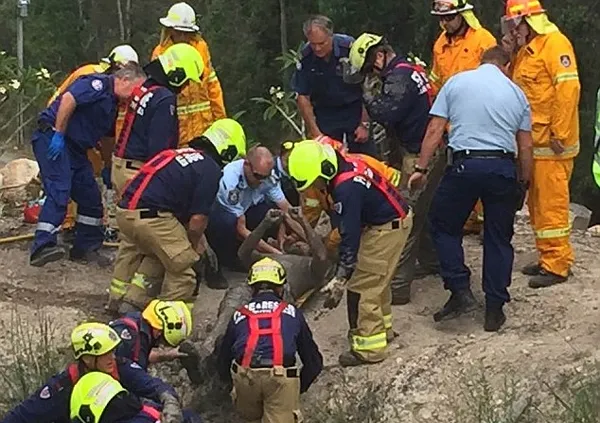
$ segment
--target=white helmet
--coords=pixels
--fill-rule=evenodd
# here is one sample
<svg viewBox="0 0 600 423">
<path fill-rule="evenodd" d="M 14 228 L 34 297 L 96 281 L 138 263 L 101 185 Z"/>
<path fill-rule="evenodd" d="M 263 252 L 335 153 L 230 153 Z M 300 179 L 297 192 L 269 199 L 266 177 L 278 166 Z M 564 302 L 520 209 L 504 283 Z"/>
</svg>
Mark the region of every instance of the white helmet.
<svg viewBox="0 0 600 423">
<path fill-rule="evenodd" d="M 184 2 L 173 4 L 173 6 L 169 9 L 167 16 L 159 20 L 162 25 L 168 28 L 172 28 L 179 31 L 186 32 L 195 32 L 199 31 L 199 27 L 196 24 L 196 15 L 194 10 L 191 6 Z"/>
<path fill-rule="evenodd" d="M 109 64 L 114 63 L 125 64 L 131 62 L 139 63 L 139 58 L 137 53 L 131 46 L 127 44 L 123 44 L 118 46 L 113 49 L 107 57 L 102 59 L 101 61 Z"/>
</svg>

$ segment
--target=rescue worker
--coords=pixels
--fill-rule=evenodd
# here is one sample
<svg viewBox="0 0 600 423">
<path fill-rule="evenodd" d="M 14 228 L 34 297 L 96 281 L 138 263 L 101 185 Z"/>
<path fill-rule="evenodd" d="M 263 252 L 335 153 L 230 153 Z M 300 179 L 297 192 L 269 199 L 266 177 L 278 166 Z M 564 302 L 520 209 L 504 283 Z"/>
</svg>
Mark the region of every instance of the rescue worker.
<svg viewBox="0 0 600 423">
<path fill-rule="evenodd" d="M 434 44 L 432 69 L 429 76 L 435 96 L 447 80 L 454 75 L 460 72 L 477 68 L 483 52 L 497 44 L 496 40 L 492 34 L 482 26 L 473 11 L 474 7 L 465 0 L 434 0 L 431 14 L 440 18 L 440 26 L 444 29 Z M 483 217 L 483 210 L 480 200 L 476 205 L 465 226 L 465 232 L 477 234 L 481 232 Z"/>
<path fill-rule="evenodd" d="M 519 49 L 513 64 L 513 81 L 523 89 L 530 103 L 533 123 L 534 160 L 531 187 L 528 199 L 531 222 L 535 235 L 539 260 L 522 268 L 524 274 L 531 276 L 529 286 L 533 288 L 547 287 L 567 280 L 574 258 L 574 253 L 569 240 L 570 231 L 569 208 L 569 182 L 573 171 L 574 159 L 579 154 L 579 120 L 578 107 L 581 89 L 574 50 L 569 40 L 548 17 L 539 1 L 508 0 L 506 4 L 506 13 L 502 20 L 503 32 L 511 34 Z"/>
<path fill-rule="evenodd" d="M 332 196 L 333 208 L 339 216 L 341 240 L 339 251 L 339 263 L 335 277 L 323 288 L 332 298 L 325 304 L 333 308 L 338 304 L 347 284 L 347 302 L 350 331 L 351 349 L 340 356 L 339 361 L 342 366 L 352 366 L 383 361 L 387 355 L 388 338 L 393 339 L 390 284 L 403 248 L 412 226 L 412 211 L 394 186 L 381 174 L 357 156 L 343 156 L 330 147 L 311 140 L 298 143 L 291 152 L 289 159 L 290 176 L 295 180 L 298 190 L 303 191 L 313 185 L 320 189 L 327 189 Z"/>
<path fill-rule="evenodd" d="M 326 135 L 344 142 L 350 152 L 355 152 L 376 155 L 375 145 L 368 139 L 368 116 L 362 105 L 360 84 L 348 84 L 343 79 L 344 67 L 343 62 L 347 62 L 353 38 L 347 35 L 334 33 L 332 20 L 324 16 L 313 16 L 304 23 L 303 31 L 308 41 L 302 50 L 302 57 L 292 78 L 292 89 L 298 94 L 297 101 L 298 108 L 307 128 L 309 136 L 313 139 Z"/>
<path fill-rule="evenodd" d="M 115 47 L 106 58 L 104 58 L 97 64 L 88 64 L 80 67 L 70 74 L 60 85 L 48 101 L 47 106 L 50 106 L 78 77 L 95 73 L 111 74 L 122 66 L 130 62 L 139 63 L 138 53 L 129 45 L 125 44 Z M 110 167 L 111 169 L 110 154 L 113 144 L 106 142 L 102 143 L 103 152 L 96 148 L 92 148 L 87 151 L 87 156 L 91 163 L 96 177 L 101 176 L 107 189 L 111 188 Z M 71 200 L 67 210 L 67 214 L 62 225 L 62 230 L 67 230 L 72 229 L 75 224 L 76 204 Z M 118 136 L 117 130 L 122 125 L 121 106 L 120 104 L 115 133 Z"/>
<path fill-rule="evenodd" d="M 449 144 L 450 164 L 436 192 L 430 212 L 431 226 L 440 261 L 444 287 L 451 292 L 450 298 L 439 312 L 433 314 L 436 322 L 465 313 L 475 308 L 476 303 L 470 288 L 470 269 L 465 265 L 462 244 L 462 228 L 475 202 L 482 199 L 485 209 L 483 248 L 483 275 L 482 280 L 486 304 L 484 330 L 497 331 L 506 321 L 502 306 L 511 299 L 507 289 L 511 282 L 514 253 L 511 243 L 516 210 L 521 206 L 531 178 L 532 154 L 531 119 L 530 106 L 522 90 L 509 79 L 510 57 L 499 45 L 485 52 L 480 67 L 475 70 L 463 72 L 451 78 L 440 91 L 431 110 L 432 117 L 421 150 L 421 154 L 409 181 L 409 188 L 417 186 L 426 180 L 428 162 L 442 143 L 444 130 L 450 124 Z M 517 144 L 519 164 L 517 169 L 515 157 Z"/>
<path fill-rule="evenodd" d="M 159 404 L 142 400 L 137 396 L 127 391 L 119 381 L 106 374 L 99 372 L 91 372 L 86 374 L 75 384 L 70 400 L 70 414 L 71 422 L 80 423 L 153 423 L 160 421 L 174 421 L 168 410 L 163 410 Z M 187 408 L 181 411 L 182 423 L 202 423 L 201 417 Z"/>
<path fill-rule="evenodd" d="M 191 309 L 197 295 L 196 274 L 193 267 L 199 258 L 199 252 L 207 251 L 204 233 L 210 212 L 217 193 L 222 165 L 245 154 L 245 135 L 239 124 L 231 119 L 215 122 L 203 136 L 196 139 L 189 148 L 174 150 L 164 150 L 146 163 L 127 184 L 117 210 L 117 219 L 122 237 L 111 286 L 117 281 L 126 288 L 121 311 L 129 311 L 134 307 L 141 310 L 145 308 L 152 298 L 148 296 L 147 289 L 152 282 L 161 285 L 159 299 L 184 301 Z"/>
<path fill-rule="evenodd" d="M 283 300 L 283 292 L 286 281 L 286 269 L 278 262 L 270 258 L 265 258 L 253 264 L 248 276 L 248 283 L 252 289 L 252 298 L 250 302 L 237 310 L 230 321 L 219 352 L 217 364 L 219 372 L 224 380 L 233 379 L 232 398 L 236 411 L 247 422 L 267 422 L 292 423 L 303 421 L 300 406 L 300 394 L 306 392 L 323 368 L 323 358 L 301 311 L 292 305 Z M 296 353 L 300 358 L 302 366 L 297 366 Z"/>
<path fill-rule="evenodd" d="M 199 28 L 196 23 L 196 14 L 193 8 L 186 3 L 182 2 L 173 5 L 169 10 L 166 17 L 161 18 L 160 22 L 163 27 L 160 37 L 160 43 L 153 49 L 152 60 L 156 58 L 172 45 L 176 43 L 188 43 L 198 51 L 202 57 L 204 65 L 201 81 L 189 83 L 178 95 L 177 102 L 177 113 L 179 121 L 179 146 L 186 146 L 194 139 L 202 135 L 215 121 L 226 117 L 222 88 L 212 63 L 208 45 L 199 32 Z"/>
<path fill-rule="evenodd" d="M 597 95 L 596 115 L 595 134 L 594 154 L 592 166 L 592 172 L 596 183 L 600 188 L 600 90 L 599 88 Z"/>
<path fill-rule="evenodd" d="M 151 376 L 136 363 L 122 357 L 115 357 L 115 350 L 120 342 L 118 334 L 107 325 L 100 323 L 85 323 L 76 327 L 71 334 L 71 341 L 75 359 L 65 370 L 49 379 L 46 384 L 4 416 L 2 423 L 71 423 L 69 408 L 70 397 L 75 385 L 84 375 L 90 372 L 100 372 L 110 375 L 132 393 L 136 395 L 156 402 L 168 410 L 171 417 L 165 420 L 172 423 L 181 422 L 174 417 L 182 415 L 178 397 L 173 388 L 159 379 Z"/>
<path fill-rule="evenodd" d="M 177 104 L 177 95 L 188 83 L 199 82 L 204 68 L 202 57 L 195 48 L 185 43 L 178 43 L 171 46 L 143 69 L 149 76 L 145 82 L 134 90 L 125 115 L 123 128 L 119 135 L 112 157 L 112 181 L 118 196 L 125 184 L 145 162 L 163 150 L 177 148 L 179 136 L 178 121 L 176 110 Z"/>
<path fill-rule="evenodd" d="M 284 196 L 279 180 L 275 177 L 274 168 L 274 158 L 270 151 L 264 146 L 257 146 L 250 149 L 246 158 L 238 160 L 224 167 L 215 204 L 211 212 L 211 216 L 206 235 L 209 243 L 217 255 L 220 267 L 218 272 L 207 276 L 226 289 L 226 281 L 221 271 L 222 266 L 238 268 L 237 253 L 240 244 L 260 222 L 269 209 L 277 207 L 284 211 L 288 210 L 291 206 Z M 257 247 L 260 252 L 275 254 L 281 254 L 280 249 L 262 240 Z M 273 238 L 277 239 L 277 231 L 275 228 L 269 235 Z"/>
<path fill-rule="evenodd" d="M 42 266 L 49 262 L 61 259 L 66 252 L 57 245 L 57 232 L 64 219 L 70 195 L 78 205 L 78 211 L 75 239 L 70 254 L 70 259 L 96 263 L 102 266 L 109 266 L 109 260 L 98 253 L 104 239 L 103 226 L 103 208 L 99 188 L 95 180 L 92 167 L 86 155 L 87 150 L 94 148 L 101 138 L 112 132 L 117 113 L 117 102 L 128 98 L 135 87 L 144 80 L 146 74 L 136 65 L 130 63 L 112 75 L 94 74 L 80 77 L 46 109 L 39 115 L 38 128 L 32 135 L 33 150 L 40 168 L 40 172 L 47 197 L 40 214 L 31 251 L 30 264 L 34 266 Z"/>
<path fill-rule="evenodd" d="M 379 35 L 365 33 L 360 36 L 351 47 L 350 59 L 353 69 L 365 76 L 379 76 L 383 85 L 377 94 L 364 93 L 363 98 L 370 117 L 385 127 L 388 138 L 389 150 L 388 162 L 393 166 L 402 169 L 402 175 L 408 175 L 413 172 L 414 168 L 429 119 L 429 111 L 432 99 L 432 89 L 424 69 L 420 66 L 411 63 L 401 56 L 397 55 L 385 39 Z M 445 158 L 439 154 L 431 169 L 431 175 L 425 188 L 414 193 L 410 193 L 407 188 L 408 176 L 403 177 L 400 184 L 403 196 L 408 200 L 414 213 L 412 229 L 405 246 L 399 262 L 397 272 L 392 281 L 392 305 L 407 304 L 410 300 L 410 288 L 416 272 L 417 257 L 424 268 L 428 267 L 435 273 L 439 265 L 434 247 L 429 235 L 427 220 L 427 215 L 432 198 L 445 169 Z"/>
<path fill-rule="evenodd" d="M 191 313 L 183 301 L 170 301 L 152 300 L 142 312 L 134 312 L 128 313 L 115 320 L 109 322 L 109 326 L 119 334 L 121 341 L 116 350 L 116 355 L 127 358 L 139 364 L 144 370 L 148 369 L 149 364 L 184 357 L 176 348 L 190 335 L 193 327 Z M 157 351 L 156 347 L 162 343 L 174 348 L 167 351 Z"/>
</svg>

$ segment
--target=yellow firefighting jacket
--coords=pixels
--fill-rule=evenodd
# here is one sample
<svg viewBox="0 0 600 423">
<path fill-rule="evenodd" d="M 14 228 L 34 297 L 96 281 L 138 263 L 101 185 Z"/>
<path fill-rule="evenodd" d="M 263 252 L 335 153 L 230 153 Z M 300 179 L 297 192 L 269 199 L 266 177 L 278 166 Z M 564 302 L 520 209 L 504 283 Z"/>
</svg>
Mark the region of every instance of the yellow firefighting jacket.
<svg viewBox="0 0 600 423">
<path fill-rule="evenodd" d="M 481 27 L 477 29 L 469 27 L 463 37 L 457 37 L 449 38 L 445 31 L 439 36 L 434 45 L 433 52 L 433 65 L 429 76 L 435 96 L 437 94 L 445 82 L 451 77 L 459 72 L 474 69 L 479 66 L 483 52 L 497 44 L 496 40 L 492 34 L 486 29 Z"/>
<path fill-rule="evenodd" d="M 178 105 L 177 109 L 180 135 L 179 140 L 180 147 L 186 145 L 193 139 L 203 134 L 206 129 L 216 120 L 226 117 L 222 89 L 215 70 L 212 66 L 208 45 L 199 35 L 191 44 L 199 51 L 204 61 L 205 66 L 201 83 L 189 82 L 178 96 L 177 101 Z M 152 54 L 152 60 L 162 53 L 173 43 L 168 39 L 162 43 L 156 46 Z"/>
<path fill-rule="evenodd" d="M 528 45 L 521 48 L 517 54 L 514 65 L 513 74 L 513 79 L 524 91 L 531 105 L 532 119 L 532 133 L 534 145 L 534 158 L 547 160 L 570 159 L 578 155 L 579 149 L 579 125 L 578 106 L 580 95 L 580 86 L 574 49 L 566 36 L 557 30 L 548 34 L 536 36 Z M 555 154 L 550 147 L 551 139 L 559 140 L 565 148 L 564 154 Z"/>
</svg>

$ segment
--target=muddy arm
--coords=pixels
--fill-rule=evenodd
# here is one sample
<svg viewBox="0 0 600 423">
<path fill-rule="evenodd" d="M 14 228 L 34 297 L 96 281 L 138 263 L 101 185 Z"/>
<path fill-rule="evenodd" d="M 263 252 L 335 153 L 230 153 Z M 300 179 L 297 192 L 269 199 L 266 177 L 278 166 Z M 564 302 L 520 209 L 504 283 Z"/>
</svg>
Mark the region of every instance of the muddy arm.
<svg viewBox="0 0 600 423">
<path fill-rule="evenodd" d="M 284 217 L 283 213 L 279 210 L 273 209 L 268 211 L 264 218 L 260 223 L 248 236 L 244 241 L 238 250 L 238 257 L 244 266 L 248 268 L 257 260 L 266 256 L 256 251 L 258 245 L 267 231 L 273 226 L 280 224 Z"/>
</svg>

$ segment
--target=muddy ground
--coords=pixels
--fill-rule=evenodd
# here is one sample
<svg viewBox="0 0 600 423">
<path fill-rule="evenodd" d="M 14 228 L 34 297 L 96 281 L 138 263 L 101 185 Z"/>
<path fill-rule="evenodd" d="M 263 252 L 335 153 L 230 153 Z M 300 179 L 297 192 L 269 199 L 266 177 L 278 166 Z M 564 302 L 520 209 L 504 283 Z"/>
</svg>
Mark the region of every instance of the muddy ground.
<svg viewBox="0 0 600 423">
<path fill-rule="evenodd" d="M 512 302 L 506 307 L 508 321 L 499 333 L 489 334 L 482 330 L 483 310 L 450 322 L 435 325 L 431 316 L 448 298 L 438 277 L 430 277 L 416 282 L 413 288 L 413 301 L 405 306 L 394 307 L 394 328 L 400 335 L 390 348 L 390 357 L 385 363 L 343 370 L 337 366 L 337 356 L 347 348 L 346 338 L 347 328 L 345 312 L 343 306 L 316 319 L 315 313 L 308 313 L 309 322 L 324 356 L 327 369 L 304 398 L 304 408 L 309 421 L 325 421 L 316 415 L 341 403 L 342 407 L 364 395 L 364 390 L 384 386 L 378 396 L 386 417 L 382 421 L 420 422 L 454 420 L 447 412 L 453 406 L 461 375 L 481 367 L 497 384 L 510 369 L 528 395 L 538 395 L 536 385 L 541 379 L 551 381 L 565 373 L 581 371 L 583 364 L 597 357 L 600 338 L 599 324 L 600 288 L 600 240 L 580 231 L 572 235 L 577 257 L 572 276 L 567 283 L 543 290 L 533 290 L 527 287 L 527 279 L 517 271 L 513 273 Z M 35 323 L 40 309 L 51 316 L 59 338 L 64 342 L 73 326 L 84 319 L 109 320 L 103 309 L 111 271 L 65 262 L 51 264 L 41 269 L 28 266 L 28 241 L 0 245 L 0 323 L 9 330 L 11 316 L 16 306 L 22 319 Z M 195 309 L 196 335 L 201 338 L 210 325 L 223 293 L 202 286 Z M 534 241 L 524 217 L 520 217 L 515 236 L 515 270 L 535 258 Z M 480 283 L 481 247 L 477 237 L 467 237 L 465 241 L 467 259 L 473 271 L 473 287 L 476 295 L 482 303 Z M 194 396 L 185 381 L 185 374 L 176 364 L 159 368 L 159 373 L 171 379 L 187 402 Z M 209 423 L 237 421 L 228 414 L 216 416 L 214 412 L 226 407 L 226 399 L 194 405 L 203 410 Z M 18 219 L 2 218 L 0 234 L 4 236 L 30 232 L 32 228 L 21 224 Z M 0 341 L 0 357 L 6 345 Z"/>
</svg>

